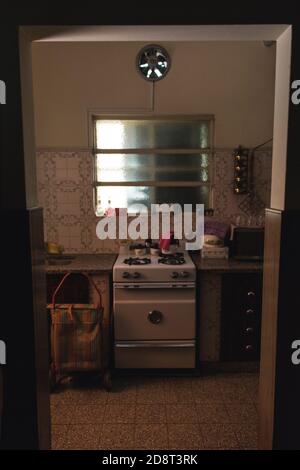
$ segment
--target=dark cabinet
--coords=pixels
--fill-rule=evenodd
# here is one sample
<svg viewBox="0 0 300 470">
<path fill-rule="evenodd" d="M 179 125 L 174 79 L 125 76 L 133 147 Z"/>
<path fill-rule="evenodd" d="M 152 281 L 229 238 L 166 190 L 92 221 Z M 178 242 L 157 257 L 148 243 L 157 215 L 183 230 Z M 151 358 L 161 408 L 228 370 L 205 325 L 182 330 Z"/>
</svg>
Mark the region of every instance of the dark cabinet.
<svg viewBox="0 0 300 470">
<path fill-rule="evenodd" d="M 233 273 L 223 275 L 222 280 L 221 322 L 221 360 L 226 361 L 258 361 L 260 357 L 261 316 L 262 294 L 262 273 Z"/>
<path fill-rule="evenodd" d="M 89 303 L 89 283 L 87 278 L 80 274 L 74 273 L 67 278 L 61 290 L 57 295 L 56 300 L 57 303 Z M 63 277 L 65 273 L 61 274 L 47 274 L 47 303 L 52 303 L 52 296 L 56 288 L 59 284 Z"/>
</svg>

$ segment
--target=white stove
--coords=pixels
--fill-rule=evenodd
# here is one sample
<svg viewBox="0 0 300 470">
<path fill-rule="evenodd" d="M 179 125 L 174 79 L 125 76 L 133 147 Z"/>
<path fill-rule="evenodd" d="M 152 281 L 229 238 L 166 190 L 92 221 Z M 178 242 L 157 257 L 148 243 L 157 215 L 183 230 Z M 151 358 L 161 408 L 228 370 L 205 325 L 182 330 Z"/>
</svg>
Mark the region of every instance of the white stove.
<svg viewBox="0 0 300 470">
<path fill-rule="evenodd" d="M 114 305 L 115 367 L 122 368 L 195 368 L 195 290 L 196 268 L 187 252 L 173 255 L 151 256 L 141 256 L 119 255 L 113 269 Z"/>
<path fill-rule="evenodd" d="M 113 270 L 113 281 L 130 283 L 135 282 L 170 282 L 195 281 L 196 274 L 195 265 L 187 252 L 182 252 L 171 255 L 152 256 L 148 255 L 142 256 L 119 255 L 115 263 Z"/>
</svg>

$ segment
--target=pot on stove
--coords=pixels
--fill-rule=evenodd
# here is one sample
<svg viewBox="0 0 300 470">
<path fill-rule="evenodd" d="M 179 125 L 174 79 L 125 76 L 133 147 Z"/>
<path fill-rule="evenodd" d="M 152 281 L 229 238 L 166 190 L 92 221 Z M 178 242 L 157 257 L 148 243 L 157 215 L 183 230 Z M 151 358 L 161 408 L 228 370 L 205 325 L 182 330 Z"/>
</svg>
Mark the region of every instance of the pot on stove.
<svg viewBox="0 0 300 470">
<path fill-rule="evenodd" d="M 146 246 L 145 244 L 139 243 L 137 244 L 135 244 L 131 245 L 131 250 L 132 248 L 135 254 L 135 255 L 140 256 L 145 255 L 147 251 Z"/>
</svg>

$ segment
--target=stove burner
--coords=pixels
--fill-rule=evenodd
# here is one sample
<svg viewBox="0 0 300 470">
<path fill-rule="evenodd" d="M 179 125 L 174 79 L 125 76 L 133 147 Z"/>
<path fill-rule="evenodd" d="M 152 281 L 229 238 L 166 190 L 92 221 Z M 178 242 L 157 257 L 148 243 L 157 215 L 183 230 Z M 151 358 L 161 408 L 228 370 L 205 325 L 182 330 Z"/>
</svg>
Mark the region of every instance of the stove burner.
<svg viewBox="0 0 300 470">
<path fill-rule="evenodd" d="M 176 253 L 174 254 L 160 254 L 161 258 L 159 258 L 158 262 L 163 264 L 172 265 L 181 265 L 186 263 L 184 262 L 186 262 L 184 258 L 183 253 Z"/>
<path fill-rule="evenodd" d="M 136 258 L 131 257 L 124 260 L 124 263 L 130 265 L 146 265 L 151 263 L 151 262 L 150 258 L 142 258 L 134 257 Z"/>
</svg>

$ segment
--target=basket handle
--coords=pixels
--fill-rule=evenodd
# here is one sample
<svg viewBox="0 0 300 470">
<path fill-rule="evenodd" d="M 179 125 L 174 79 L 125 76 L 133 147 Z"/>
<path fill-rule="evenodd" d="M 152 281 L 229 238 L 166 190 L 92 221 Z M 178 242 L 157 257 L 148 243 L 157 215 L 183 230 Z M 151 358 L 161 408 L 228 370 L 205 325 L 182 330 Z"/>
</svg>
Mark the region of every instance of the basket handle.
<svg viewBox="0 0 300 470">
<path fill-rule="evenodd" d="M 99 289 L 98 288 L 90 275 L 86 272 L 82 272 L 78 273 L 86 277 L 97 293 L 99 297 L 98 308 L 102 308 L 102 296 Z M 52 309 L 56 308 L 55 307 L 55 300 L 58 293 L 62 287 L 65 281 L 70 275 L 75 273 L 70 272 L 65 274 L 59 284 L 56 288 L 52 296 Z"/>
</svg>

